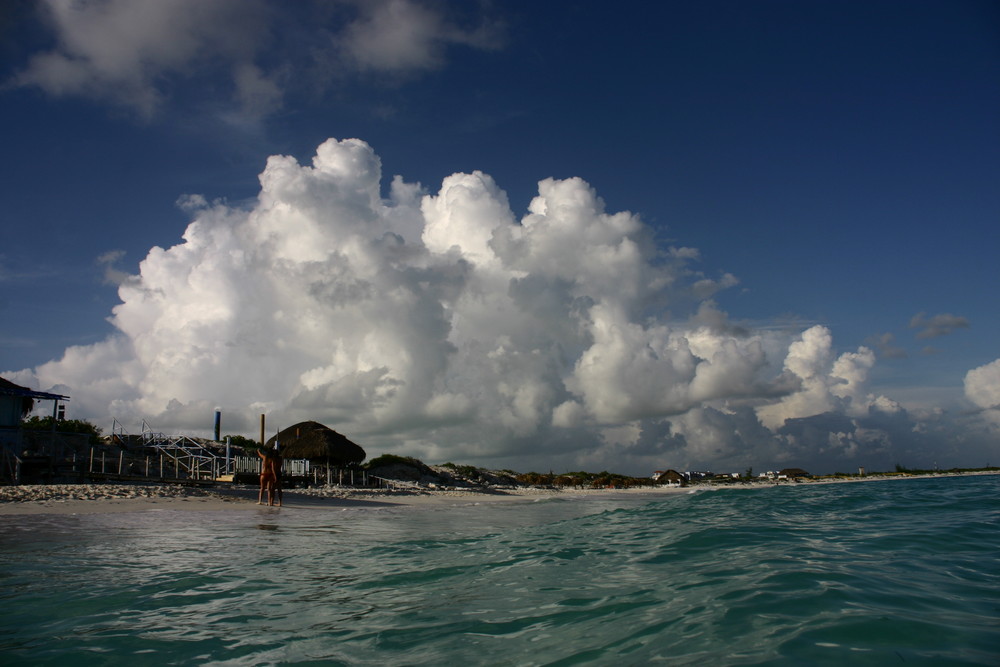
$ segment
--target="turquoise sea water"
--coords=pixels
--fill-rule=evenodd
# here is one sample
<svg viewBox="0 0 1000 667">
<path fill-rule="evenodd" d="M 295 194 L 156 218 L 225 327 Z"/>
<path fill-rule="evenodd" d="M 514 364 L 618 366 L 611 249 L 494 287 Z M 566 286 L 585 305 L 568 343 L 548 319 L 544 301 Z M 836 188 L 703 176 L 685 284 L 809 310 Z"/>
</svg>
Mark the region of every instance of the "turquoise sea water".
<svg viewBox="0 0 1000 667">
<path fill-rule="evenodd" d="M 0 517 L 0 660 L 3 664 L 190 665 L 342 664 L 347 665 L 631 665 L 662 664 L 889 665 L 1000 665 L 1000 475 L 709 491 L 667 496 L 591 497 L 431 508 L 255 510 L 210 513 L 170 511 L 96 515 Z"/>
</svg>

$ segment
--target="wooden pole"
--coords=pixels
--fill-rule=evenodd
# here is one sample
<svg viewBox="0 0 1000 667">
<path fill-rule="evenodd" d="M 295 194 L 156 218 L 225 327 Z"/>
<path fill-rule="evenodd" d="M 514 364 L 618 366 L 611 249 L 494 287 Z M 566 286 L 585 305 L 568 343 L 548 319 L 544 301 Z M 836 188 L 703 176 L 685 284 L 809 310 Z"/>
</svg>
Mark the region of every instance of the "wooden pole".
<svg viewBox="0 0 1000 667">
<path fill-rule="evenodd" d="M 90 451 L 90 457 L 89 468 L 88 472 L 93 473 L 94 457 L 94 450 L 91 446 Z"/>
<path fill-rule="evenodd" d="M 260 446 L 263 448 L 265 444 L 265 415 L 261 413 L 260 418 Z"/>
<path fill-rule="evenodd" d="M 120 452 L 119 461 L 118 471 L 118 475 L 121 475 L 123 470 L 123 462 L 124 452 Z"/>
</svg>

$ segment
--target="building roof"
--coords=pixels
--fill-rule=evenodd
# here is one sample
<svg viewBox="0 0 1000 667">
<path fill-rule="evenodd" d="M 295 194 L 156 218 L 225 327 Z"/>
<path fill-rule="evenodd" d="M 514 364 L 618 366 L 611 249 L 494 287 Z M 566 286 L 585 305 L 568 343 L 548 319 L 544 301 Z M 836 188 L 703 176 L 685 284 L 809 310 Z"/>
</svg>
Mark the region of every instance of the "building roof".
<svg viewBox="0 0 1000 667">
<path fill-rule="evenodd" d="M 69 397 L 63 395 L 32 390 L 28 388 L 17 385 L 1 377 L 0 378 L 0 395 L 10 395 L 43 400 L 59 400 L 68 401 Z"/>
</svg>

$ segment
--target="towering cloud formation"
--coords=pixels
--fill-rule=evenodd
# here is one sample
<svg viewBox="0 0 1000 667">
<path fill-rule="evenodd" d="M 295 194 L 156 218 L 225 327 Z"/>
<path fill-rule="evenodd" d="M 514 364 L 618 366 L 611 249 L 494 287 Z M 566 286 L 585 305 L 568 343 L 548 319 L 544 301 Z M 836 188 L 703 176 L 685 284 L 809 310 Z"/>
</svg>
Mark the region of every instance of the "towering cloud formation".
<svg viewBox="0 0 1000 667">
<path fill-rule="evenodd" d="M 1000 426 L 1000 358 L 991 363 L 968 372 L 965 378 L 965 391 L 967 398 L 984 411 L 988 419 Z"/>
<path fill-rule="evenodd" d="M 864 384 L 875 355 L 866 348 L 836 356 L 829 331 L 819 325 L 803 332 L 749 331 L 733 326 L 709 299 L 736 280 L 729 275 L 713 280 L 695 271 L 696 250 L 659 246 L 651 230 L 629 212 L 608 213 L 592 188 L 581 179 L 543 180 L 525 218 L 516 220 L 505 194 L 489 176 L 478 172 L 448 176 L 434 196 L 396 176 L 382 197 L 380 160 L 366 143 L 354 139 L 322 143 L 309 167 L 288 156 L 272 156 L 260 177 L 261 193 L 252 208 L 238 209 L 190 195 L 181 203 L 194 217 L 179 244 L 168 249 L 152 248 L 137 274 L 123 280 L 112 321 L 119 332 L 99 345 L 70 348 L 62 359 L 15 376 L 35 386 L 65 388 L 77 416 L 135 424 L 145 417 L 160 428 L 208 432 L 214 407 L 222 406 L 229 430 L 253 433 L 255 416 L 263 411 L 274 426 L 310 419 L 326 423 L 377 450 L 514 467 L 596 466 L 641 471 L 651 467 L 800 463 L 890 451 L 905 413 L 894 401 L 866 394 Z"/>
</svg>

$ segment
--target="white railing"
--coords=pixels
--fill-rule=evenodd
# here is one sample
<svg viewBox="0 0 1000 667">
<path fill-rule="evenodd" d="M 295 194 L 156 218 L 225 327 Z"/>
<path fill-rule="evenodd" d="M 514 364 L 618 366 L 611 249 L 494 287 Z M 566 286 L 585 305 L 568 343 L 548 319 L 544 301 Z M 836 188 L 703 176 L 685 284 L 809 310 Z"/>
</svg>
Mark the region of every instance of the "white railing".
<svg viewBox="0 0 1000 667">
<path fill-rule="evenodd" d="M 262 459 L 258 456 L 237 456 L 233 458 L 233 474 L 259 474 L 261 470 Z M 283 459 L 282 464 L 282 475 L 288 477 L 307 477 L 310 473 L 310 462 L 306 459 Z"/>
</svg>

